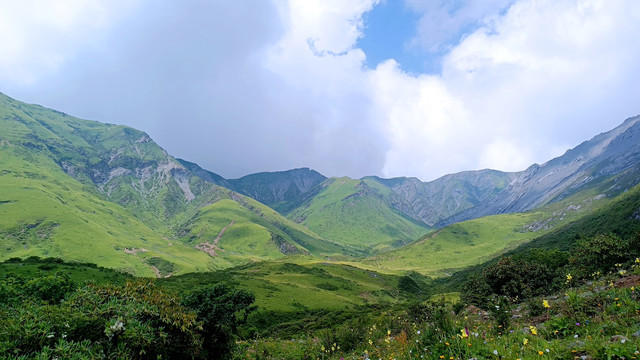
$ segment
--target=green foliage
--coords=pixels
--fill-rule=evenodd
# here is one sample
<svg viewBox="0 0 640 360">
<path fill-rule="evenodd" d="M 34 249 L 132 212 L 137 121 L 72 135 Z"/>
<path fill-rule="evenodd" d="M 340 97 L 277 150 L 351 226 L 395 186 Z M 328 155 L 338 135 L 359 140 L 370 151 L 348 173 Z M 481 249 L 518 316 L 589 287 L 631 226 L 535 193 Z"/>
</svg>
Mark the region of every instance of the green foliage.
<svg viewBox="0 0 640 360">
<path fill-rule="evenodd" d="M 67 294 L 75 288 L 75 284 L 71 280 L 68 275 L 57 273 L 56 274 L 30 279 L 24 283 L 24 290 L 27 295 L 52 304 L 60 302 Z"/>
<path fill-rule="evenodd" d="M 559 277 L 555 269 L 550 268 L 544 264 L 532 261 L 527 261 L 523 259 L 515 259 L 512 257 L 506 257 L 501 259 L 496 263 L 486 268 L 483 272 L 483 276 L 485 280 L 495 294 L 507 296 L 511 298 L 527 298 L 539 294 L 545 293 L 549 291 L 555 279 Z"/>
<path fill-rule="evenodd" d="M 165 276 L 171 274 L 175 271 L 175 265 L 169 261 L 159 257 L 153 257 L 148 259 L 147 258 L 147 263 L 150 265 L 154 266 L 159 272 L 161 276 Z"/>
<path fill-rule="evenodd" d="M 74 291 L 64 276 L 54 276 L 34 277 L 28 280 L 4 279 L 1 288 L 9 288 L 23 300 L 19 303 L 6 304 L 2 311 L 4 316 L 0 317 L 0 353 L 18 357 L 48 358 L 58 356 L 66 358 L 129 358 L 154 359 L 158 357 L 169 358 L 201 358 L 203 353 L 200 326 L 195 314 L 182 307 L 176 295 L 148 281 L 132 281 L 120 286 L 87 284 L 80 286 Z M 51 300 L 64 295 L 65 301 L 56 303 Z"/>
<path fill-rule="evenodd" d="M 492 300 L 488 307 L 489 312 L 495 324 L 494 328 L 495 332 L 500 335 L 508 331 L 511 321 L 511 310 L 512 306 L 511 301 L 508 297 L 504 296 L 495 296 Z"/>
<path fill-rule="evenodd" d="M 640 254 L 640 233 L 623 239 L 618 236 L 601 234 L 589 239 L 579 241 L 574 252 L 570 260 L 578 275 L 584 278 L 589 276 L 593 273 L 598 272 L 604 273 L 615 270 L 622 265 L 625 265 L 634 261 Z"/>
<path fill-rule="evenodd" d="M 500 258 L 497 262 L 491 264 L 484 268 L 481 274 L 476 274 L 469 277 L 463 288 L 463 296 L 464 300 L 474 305 L 486 308 L 487 304 L 486 300 L 493 295 L 504 296 L 514 299 L 524 299 L 539 295 L 546 294 L 558 289 L 562 286 L 563 272 L 559 270 L 565 265 L 568 254 L 555 250 L 546 251 L 546 250 L 537 249 L 524 253 Z"/>
<path fill-rule="evenodd" d="M 406 276 L 401 276 L 398 281 L 398 286 L 399 290 L 410 293 L 414 294 L 418 294 L 422 292 L 422 290 L 415 280 L 409 276 L 404 275 Z"/>
<path fill-rule="evenodd" d="M 256 296 L 245 290 L 237 290 L 225 284 L 218 284 L 195 290 L 183 299 L 184 304 L 195 311 L 202 324 L 204 339 L 204 347 L 209 358 L 222 358 L 229 356 L 234 344 L 234 336 L 238 326 L 245 323 L 249 314 L 255 310 L 254 302 Z"/>
</svg>

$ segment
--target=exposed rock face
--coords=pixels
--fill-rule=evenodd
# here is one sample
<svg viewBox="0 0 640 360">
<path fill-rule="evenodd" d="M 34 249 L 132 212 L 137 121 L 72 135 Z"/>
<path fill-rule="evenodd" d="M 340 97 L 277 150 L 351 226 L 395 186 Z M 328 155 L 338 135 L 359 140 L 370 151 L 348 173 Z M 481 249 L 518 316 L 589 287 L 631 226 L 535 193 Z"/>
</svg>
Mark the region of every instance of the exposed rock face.
<svg viewBox="0 0 640 360">
<path fill-rule="evenodd" d="M 286 171 L 272 172 L 265 172 L 248 175 L 238 179 L 228 180 L 231 186 L 231 189 L 251 197 L 267 205 L 272 205 L 282 202 L 293 201 L 328 178 L 315 171 L 308 168 L 301 168 Z"/>
<path fill-rule="evenodd" d="M 588 187 L 593 186 L 610 177 L 619 176 L 615 187 L 602 190 L 606 193 L 618 193 L 624 191 L 640 182 L 640 115 L 629 119 L 615 129 L 597 136 L 568 151 L 563 155 L 541 165 L 534 164 L 525 171 L 510 174 L 512 179 L 509 185 L 484 202 L 442 220 L 435 225 L 444 226 L 451 223 L 493 214 L 523 212 L 551 202 L 557 201 Z"/>
<path fill-rule="evenodd" d="M 473 208 L 491 200 L 496 194 L 505 188 L 510 181 L 514 178 L 514 174 L 491 170 L 479 170 L 447 175 L 431 182 L 422 182 L 415 178 L 375 179 L 399 195 L 401 200 L 393 204 L 395 208 L 413 218 L 432 226 L 436 225 L 442 220 L 468 209 Z"/>
<path fill-rule="evenodd" d="M 198 165 L 178 158 L 179 162 L 194 174 L 208 182 L 227 188 L 250 197 L 283 213 L 287 213 L 291 206 L 287 205 L 298 203 L 308 193 L 315 187 L 328 179 L 316 171 L 308 168 L 304 168 L 275 172 L 266 172 L 251 174 L 238 179 L 226 179 L 219 175 L 204 169 Z"/>
</svg>

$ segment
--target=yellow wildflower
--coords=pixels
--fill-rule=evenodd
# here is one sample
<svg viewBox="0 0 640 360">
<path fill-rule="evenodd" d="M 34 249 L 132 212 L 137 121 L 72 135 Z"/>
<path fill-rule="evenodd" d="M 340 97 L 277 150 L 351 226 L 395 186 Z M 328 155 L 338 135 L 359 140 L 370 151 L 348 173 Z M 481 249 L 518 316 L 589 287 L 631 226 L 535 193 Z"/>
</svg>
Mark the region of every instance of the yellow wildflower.
<svg viewBox="0 0 640 360">
<path fill-rule="evenodd" d="M 525 345 L 529 344 L 528 343 L 528 339 L 526 338 L 524 338 L 523 343 Z"/>
<path fill-rule="evenodd" d="M 533 335 L 537 335 L 537 330 L 535 326 L 529 326 L 530 330 Z"/>
<path fill-rule="evenodd" d="M 539 352 L 538 350 L 538 354 L 540 355 L 543 355 L 544 353 L 544 352 L 540 350 Z"/>
<path fill-rule="evenodd" d="M 550 304 L 549 304 L 548 300 L 543 300 L 543 304 L 544 308 L 550 308 Z"/>
</svg>

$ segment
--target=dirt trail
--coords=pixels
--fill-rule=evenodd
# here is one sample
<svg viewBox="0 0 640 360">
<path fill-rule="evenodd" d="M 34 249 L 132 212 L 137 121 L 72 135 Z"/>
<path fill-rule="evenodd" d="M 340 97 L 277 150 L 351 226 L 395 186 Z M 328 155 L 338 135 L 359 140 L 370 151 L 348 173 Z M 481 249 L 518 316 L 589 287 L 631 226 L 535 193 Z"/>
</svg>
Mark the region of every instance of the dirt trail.
<svg viewBox="0 0 640 360">
<path fill-rule="evenodd" d="M 229 225 L 226 226 L 222 228 L 217 237 L 214 241 L 214 245 L 217 245 L 219 241 L 227 229 L 235 223 L 235 220 L 232 220 Z"/>
<path fill-rule="evenodd" d="M 224 250 L 219 248 L 217 245 L 227 229 L 235 223 L 235 220 L 232 220 L 229 225 L 223 227 L 216 238 L 213 242 L 213 244 L 207 242 L 201 243 L 195 246 L 196 249 L 203 251 L 207 253 L 214 258 L 217 254 L 216 251 L 220 251 L 224 252 Z"/>
</svg>

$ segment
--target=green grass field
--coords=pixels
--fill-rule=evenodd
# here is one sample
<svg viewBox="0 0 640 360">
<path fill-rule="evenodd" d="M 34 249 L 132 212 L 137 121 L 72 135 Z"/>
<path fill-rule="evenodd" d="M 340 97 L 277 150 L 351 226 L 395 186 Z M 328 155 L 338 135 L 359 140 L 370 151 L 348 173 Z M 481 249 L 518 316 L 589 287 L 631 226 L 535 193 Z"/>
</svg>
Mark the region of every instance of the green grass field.
<svg viewBox="0 0 640 360">
<path fill-rule="evenodd" d="M 416 242 L 402 248 L 370 257 L 359 262 L 360 266 L 381 271 L 399 272 L 412 270 L 434 277 L 447 276 L 458 270 L 485 262 L 536 238 L 540 237 L 595 211 L 609 203 L 610 199 L 601 196 L 593 189 L 572 196 L 560 202 L 548 205 L 530 212 L 489 216 L 454 224 L 428 234 Z"/>
<path fill-rule="evenodd" d="M 430 230 L 426 225 L 413 220 L 393 209 L 385 200 L 385 196 L 389 196 L 390 190 L 370 179 L 362 180 L 357 180 L 346 178 L 335 178 L 317 195 L 288 214 L 288 218 L 305 226 L 325 238 L 345 245 L 363 254 L 371 254 L 395 248 L 415 240 Z"/>
</svg>

